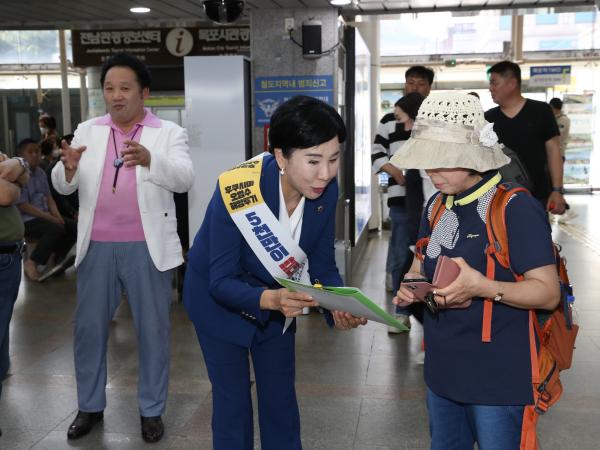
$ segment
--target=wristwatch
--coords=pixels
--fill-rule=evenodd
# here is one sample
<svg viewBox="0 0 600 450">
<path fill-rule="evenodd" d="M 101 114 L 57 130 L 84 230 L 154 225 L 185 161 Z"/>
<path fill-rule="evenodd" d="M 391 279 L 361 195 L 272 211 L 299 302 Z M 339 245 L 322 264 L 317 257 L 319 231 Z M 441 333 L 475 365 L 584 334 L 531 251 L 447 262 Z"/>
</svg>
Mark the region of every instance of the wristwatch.
<svg viewBox="0 0 600 450">
<path fill-rule="evenodd" d="M 502 293 L 498 293 L 494 296 L 493 301 L 496 302 L 501 302 L 504 294 Z"/>
<path fill-rule="evenodd" d="M 561 185 L 560 187 L 552 187 L 552 192 L 557 192 L 561 194 L 564 194 L 564 189 Z"/>
<path fill-rule="evenodd" d="M 28 162 L 23 158 L 21 157 L 15 157 L 11 158 L 14 159 L 18 161 L 21 166 L 24 170 L 23 174 L 24 173 L 28 173 L 30 169 Z"/>
</svg>

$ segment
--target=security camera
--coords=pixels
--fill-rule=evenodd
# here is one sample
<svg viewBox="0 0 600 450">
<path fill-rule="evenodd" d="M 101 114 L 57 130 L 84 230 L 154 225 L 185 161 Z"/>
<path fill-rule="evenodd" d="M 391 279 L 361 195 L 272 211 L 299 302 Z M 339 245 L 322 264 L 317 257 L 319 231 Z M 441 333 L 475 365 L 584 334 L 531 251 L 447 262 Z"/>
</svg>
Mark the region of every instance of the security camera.
<svg viewBox="0 0 600 450">
<path fill-rule="evenodd" d="M 213 21 L 219 23 L 224 24 L 231 23 L 239 19 L 244 8 L 244 0 L 204 0 L 203 6 L 206 16 Z"/>
</svg>

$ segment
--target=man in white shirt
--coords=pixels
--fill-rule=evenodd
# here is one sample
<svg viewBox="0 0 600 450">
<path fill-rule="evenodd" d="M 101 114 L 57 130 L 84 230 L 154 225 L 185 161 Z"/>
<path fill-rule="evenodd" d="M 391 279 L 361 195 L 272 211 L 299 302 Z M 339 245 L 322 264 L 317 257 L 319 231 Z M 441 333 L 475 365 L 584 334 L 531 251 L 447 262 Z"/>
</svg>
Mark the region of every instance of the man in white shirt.
<svg viewBox="0 0 600 450">
<path fill-rule="evenodd" d="M 106 353 L 110 322 L 121 300 L 122 290 L 126 291 L 139 343 L 139 363 L 138 401 L 143 439 L 148 442 L 158 442 L 165 432 L 161 417 L 164 412 L 167 394 L 169 363 L 170 306 L 172 295 L 172 269 L 183 263 L 182 250 L 177 230 L 173 192 L 187 192 L 193 183 L 193 171 L 185 130 L 172 122 L 161 120 L 144 107 L 144 101 L 149 95 L 150 75 L 143 63 L 133 56 L 123 53 L 112 56 L 103 66 L 101 80 L 108 114 L 80 124 L 70 147 L 63 143 L 62 159 L 52 171 L 52 180 L 57 192 L 67 195 L 78 189 L 80 203 L 77 244 L 77 308 L 75 320 L 74 347 L 79 412 L 66 434 L 69 439 L 77 439 L 89 433 L 95 424 L 103 420 L 103 411 L 106 405 L 105 387 L 107 378 Z"/>
</svg>

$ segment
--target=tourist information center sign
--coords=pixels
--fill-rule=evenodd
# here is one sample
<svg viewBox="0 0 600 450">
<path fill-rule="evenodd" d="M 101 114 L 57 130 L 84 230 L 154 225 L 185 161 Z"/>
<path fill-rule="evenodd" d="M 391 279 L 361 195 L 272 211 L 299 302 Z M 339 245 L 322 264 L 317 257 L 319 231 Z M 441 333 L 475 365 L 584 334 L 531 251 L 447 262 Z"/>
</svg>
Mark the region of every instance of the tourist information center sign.
<svg viewBox="0 0 600 450">
<path fill-rule="evenodd" d="M 183 28 L 139 29 L 105 30 L 80 30 L 72 32 L 73 58 L 74 66 L 79 67 L 101 66 L 105 60 L 115 53 L 126 52 L 133 54 L 149 65 L 182 65 L 184 56 L 213 55 L 250 55 L 250 31 L 248 26 L 222 27 Z"/>
</svg>

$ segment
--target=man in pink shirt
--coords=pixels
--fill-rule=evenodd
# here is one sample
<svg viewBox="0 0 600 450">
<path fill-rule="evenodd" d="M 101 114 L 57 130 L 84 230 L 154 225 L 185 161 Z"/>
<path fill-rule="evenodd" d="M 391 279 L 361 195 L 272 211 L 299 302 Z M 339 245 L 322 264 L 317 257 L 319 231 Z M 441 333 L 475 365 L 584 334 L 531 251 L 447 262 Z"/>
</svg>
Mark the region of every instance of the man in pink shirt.
<svg viewBox="0 0 600 450">
<path fill-rule="evenodd" d="M 109 332 L 109 325 L 125 290 L 131 310 L 139 344 L 138 406 L 140 411 L 142 438 L 148 442 L 156 442 L 162 438 L 164 429 L 161 417 L 165 409 L 168 381 L 171 286 L 172 270 L 183 262 L 181 245 L 177 233 L 173 192 L 187 192 L 193 183 L 193 171 L 185 130 L 172 122 L 161 120 L 144 107 L 144 101 L 149 95 L 150 75 L 143 63 L 133 56 L 123 53 L 112 56 L 103 66 L 101 79 L 108 115 L 83 122 L 78 127 L 70 147 L 64 142 L 61 160 L 52 171 L 53 184 L 59 193 L 67 195 L 78 189 L 80 203 L 77 245 L 77 308 L 75 320 L 74 347 L 79 412 L 67 432 L 68 439 L 76 439 L 89 433 L 95 424 L 102 421 L 106 402 L 106 348 Z"/>
</svg>

